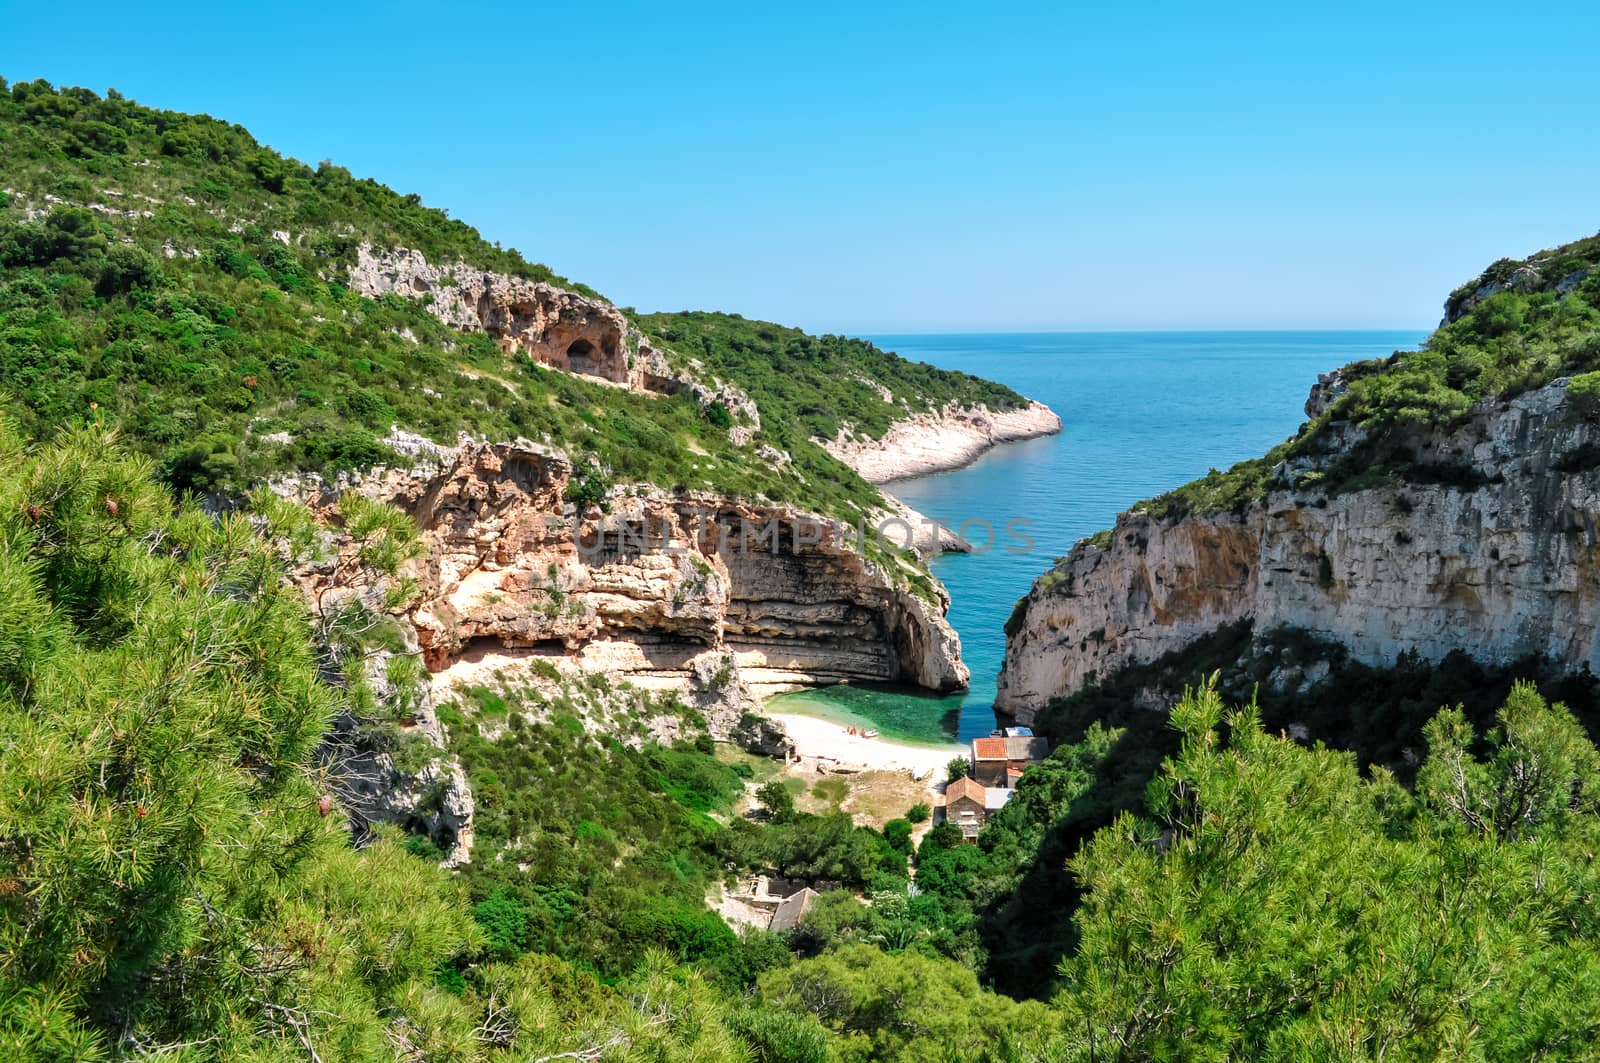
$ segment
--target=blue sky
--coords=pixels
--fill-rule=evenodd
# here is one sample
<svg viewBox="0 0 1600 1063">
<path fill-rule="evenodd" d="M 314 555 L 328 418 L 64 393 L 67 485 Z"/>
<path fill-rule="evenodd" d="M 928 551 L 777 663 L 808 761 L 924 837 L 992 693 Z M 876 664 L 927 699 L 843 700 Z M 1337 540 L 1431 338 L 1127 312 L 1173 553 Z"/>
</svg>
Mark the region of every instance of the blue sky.
<svg viewBox="0 0 1600 1063">
<path fill-rule="evenodd" d="M 536 4 L 345 8 L 287 3 L 231 11 L 220 5 L 33 5 L 4 19 L 0 76 L 117 89 L 149 105 L 211 113 L 246 125 L 264 142 L 311 163 L 327 157 L 469 220 L 485 234 L 639 309 L 721 308 L 823 331 L 885 331 L 1432 326 L 1448 290 L 1500 255 L 1520 255 L 1600 229 L 1600 5 L 1554 2 L 1523 11 L 1501 4 L 1184 5 L 1053 4 L 986 11 L 984 5 Z"/>
</svg>

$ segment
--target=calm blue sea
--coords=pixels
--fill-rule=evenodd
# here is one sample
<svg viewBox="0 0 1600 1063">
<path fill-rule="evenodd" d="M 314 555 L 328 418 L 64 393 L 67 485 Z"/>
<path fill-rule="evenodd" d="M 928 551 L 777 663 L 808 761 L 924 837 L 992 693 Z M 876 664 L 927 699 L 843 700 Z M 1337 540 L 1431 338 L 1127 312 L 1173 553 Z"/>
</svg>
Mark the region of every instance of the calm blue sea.
<svg viewBox="0 0 1600 1063">
<path fill-rule="evenodd" d="M 1303 419 L 1303 402 L 1318 373 L 1357 360 L 1417 346 L 1426 332 L 1271 332 L 1078 333 L 872 336 L 879 346 L 916 360 L 997 380 L 1052 407 L 1064 421 L 1060 435 L 999 447 L 961 471 L 892 484 L 888 489 L 925 514 L 953 526 L 978 517 L 1001 529 L 1011 519 L 1026 520 L 1035 545 L 1028 554 L 1009 554 L 999 547 L 984 554 L 941 556 L 932 565 L 954 597 L 950 616 L 973 674 L 967 694 L 939 700 L 840 688 L 804 695 L 814 711 L 840 710 L 883 723 L 885 733 L 934 740 L 954 727 L 960 740 L 987 734 L 994 725 L 992 705 L 1004 649 L 1003 623 L 1033 580 L 1078 539 L 1111 525 L 1119 511 L 1207 472 L 1259 454 L 1292 434 Z"/>
</svg>

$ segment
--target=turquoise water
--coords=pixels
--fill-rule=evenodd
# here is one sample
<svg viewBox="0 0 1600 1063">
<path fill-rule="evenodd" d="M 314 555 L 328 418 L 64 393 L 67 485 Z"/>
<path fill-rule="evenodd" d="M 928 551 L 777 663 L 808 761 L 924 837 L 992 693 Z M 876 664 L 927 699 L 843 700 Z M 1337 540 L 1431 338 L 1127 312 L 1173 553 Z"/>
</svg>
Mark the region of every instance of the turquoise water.
<svg viewBox="0 0 1600 1063">
<path fill-rule="evenodd" d="M 842 685 L 818 690 L 802 691 L 777 697 L 769 704 L 773 711 L 820 717 L 844 726 L 878 730 L 883 738 L 916 745 L 949 746 L 959 729 L 959 720 L 965 699 L 963 695 L 943 696 L 928 693 L 858 685 Z"/>
<path fill-rule="evenodd" d="M 953 596 L 951 616 L 973 676 L 968 693 L 941 699 L 842 689 L 808 693 L 809 711 L 824 712 L 829 704 L 877 722 L 886 733 L 931 738 L 955 725 L 960 740 L 988 734 L 994 724 L 992 705 L 1004 649 L 1003 623 L 1033 580 L 1078 539 L 1111 525 L 1118 511 L 1218 468 L 1262 453 L 1294 432 L 1303 419 L 1303 401 L 1317 374 L 1360 358 L 1384 356 L 1420 343 L 1425 332 L 1320 332 L 1088 333 L 873 336 L 874 342 L 905 357 L 994 379 L 1052 407 L 1064 421 L 1060 435 L 999 447 L 963 470 L 889 485 L 891 491 L 928 516 L 950 525 L 981 518 L 1001 530 L 1012 518 L 1026 520 L 1035 545 L 1029 554 L 1005 553 L 1006 539 L 986 554 L 941 556 L 932 565 Z"/>
</svg>

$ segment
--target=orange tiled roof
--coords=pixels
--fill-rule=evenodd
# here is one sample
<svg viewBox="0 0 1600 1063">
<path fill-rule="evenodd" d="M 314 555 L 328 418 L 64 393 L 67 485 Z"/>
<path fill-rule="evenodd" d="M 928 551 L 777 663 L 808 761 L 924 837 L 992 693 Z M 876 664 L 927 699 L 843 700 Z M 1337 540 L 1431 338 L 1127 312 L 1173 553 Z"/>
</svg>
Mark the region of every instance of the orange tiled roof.
<svg viewBox="0 0 1600 1063">
<path fill-rule="evenodd" d="M 964 777 L 948 784 L 945 793 L 946 803 L 962 797 L 966 797 L 976 801 L 981 805 L 986 801 L 986 788 L 969 777 Z"/>
<path fill-rule="evenodd" d="M 1005 738 L 992 737 L 975 739 L 973 743 L 974 754 L 977 759 L 993 759 L 1002 760 L 1007 759 L 1007 750 Z"/>
</svg>

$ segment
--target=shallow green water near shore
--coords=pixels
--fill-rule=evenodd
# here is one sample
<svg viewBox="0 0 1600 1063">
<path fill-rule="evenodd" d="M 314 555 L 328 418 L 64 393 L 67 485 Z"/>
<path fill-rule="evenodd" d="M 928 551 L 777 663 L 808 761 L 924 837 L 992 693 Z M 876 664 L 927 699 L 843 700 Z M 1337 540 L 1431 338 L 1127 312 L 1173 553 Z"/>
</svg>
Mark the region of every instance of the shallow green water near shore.
<svg viewBox="0 0 1600 1063">
<path fill-rule="evenodd" d="M 840 685 L 778 696 L 768 702 L 768 711 L 817 717 L 847 727 L 878 730 L 883 738 L 920 745 L 943 746 L 956 741 L 961 710 L 966 697 L 964 693 L 940 696 L 854 685 Z"/>
</svg>

